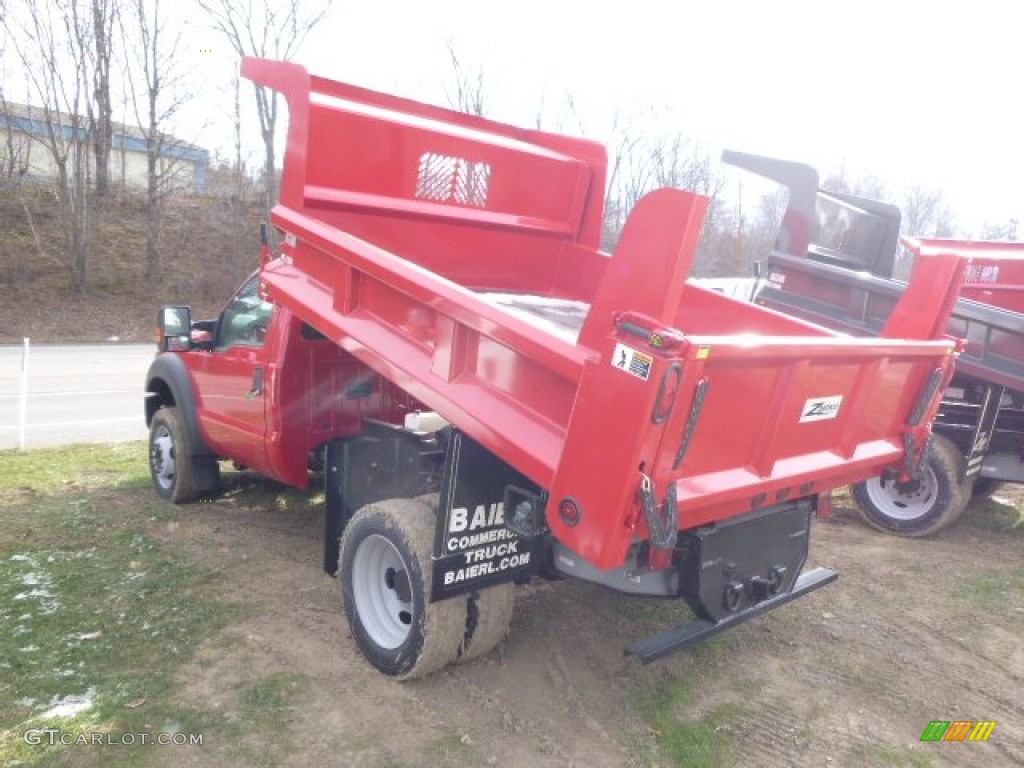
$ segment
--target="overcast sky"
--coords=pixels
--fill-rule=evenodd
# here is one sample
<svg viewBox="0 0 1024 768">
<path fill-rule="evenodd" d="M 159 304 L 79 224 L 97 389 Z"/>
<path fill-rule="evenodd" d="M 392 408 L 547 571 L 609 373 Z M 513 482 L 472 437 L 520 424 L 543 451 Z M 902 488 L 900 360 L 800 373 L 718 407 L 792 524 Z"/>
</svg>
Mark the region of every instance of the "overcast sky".
<svg viewBox="0 0 1024 768">
<path fill-rule="evenodd" d="M 943 189 L 966 230 L 1017 217 L 1024 231 L 1024 198 L 1019 189 L 1024 170 L 1024 4 L 1010 0 L 849 0 L 683 0 L 614 2 L 562 0 L 337 0 L 329 17 L 312 34 L 295 59 L 317 74 L 444 105 L 452 77 L 446 44 L 449 40 L 468 70 L 483 69 L 489 117 L 530 126 L 541 111 L 544 127 L 608 140 L 611 122 L 655 109 L 664 127 L 671 124 L 700 141 L 715 157 L 725 147 L 809 162 L 825 172 L 843 165 L 854 175 L 879 175 L 895 193 L 913 182 Z M 226 86 L 237 60 L 196 13 L 188 13 L 188 48 L 195 48 L 196 80 L 192 117 L 209 123 L 200 141 L 228 148 L 231 134 L 230 91 Z M 570 94 L 577 113 L 565 109 Z"/>
<path fill-rule="evenodd" d="M 340 0 L 330 19 L 311 38 L 298 58 L 319 74 L 443 103 L 452 76 L 444 41 L 450 40 L 467 67 L 483 69 L 491 117 L 529 124 L 539 110 L 550 115 L 550 126 L 573 132 L 579 128 L 563 108 L 570 93 L 587 132 L 601 139 L 616 112 L 629 116 L 652 106 L 716 153 L 726 147 L 802 160 L 828 170 L 845 164 L 853 173 L 879 175 L 894 189 L 917 182 L 943 189 L 965 226 L 1024 217 L 1024 4 L 1010 0 L 855 0 L 737 0 L 596 2 L 447 0 L 349 3 Z"/>
</svg>

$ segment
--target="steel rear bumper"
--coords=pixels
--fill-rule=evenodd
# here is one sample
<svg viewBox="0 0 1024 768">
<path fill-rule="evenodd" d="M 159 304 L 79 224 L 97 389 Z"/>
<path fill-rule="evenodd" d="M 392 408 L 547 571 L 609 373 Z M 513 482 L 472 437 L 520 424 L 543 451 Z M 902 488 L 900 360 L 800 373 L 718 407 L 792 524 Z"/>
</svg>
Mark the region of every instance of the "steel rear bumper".
<svg viewBox="0 0 1024 768">
<path fill-rule="evenodd" d="M 776 608 L 833 582 L 838 578 L 838 572 L 825 568 L 816 568 L 800 574 L 791 590 L 755 604 L 744 610 L 728 616 L 716 622 L 699 619 L 681 625 L 656 635 L 637 641 L 626 648 L 624 654 L 638 657 L 641 662 L 646 664 L 703 641 L 715 635 Z"/>
</svg>

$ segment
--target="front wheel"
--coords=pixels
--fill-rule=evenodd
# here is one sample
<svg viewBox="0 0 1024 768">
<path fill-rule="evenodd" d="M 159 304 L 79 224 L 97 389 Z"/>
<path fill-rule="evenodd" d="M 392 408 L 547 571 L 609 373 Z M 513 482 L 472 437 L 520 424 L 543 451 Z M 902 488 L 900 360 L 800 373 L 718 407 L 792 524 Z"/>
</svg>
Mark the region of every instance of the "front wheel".
<svg viewBox="0 0 1024 768">
<path fill-rule="evenodd" d="M 149 449 L 149 462 L 154 488 L 158 496 L 176 504 L 188 502 L 202 494 L 206 495 L 215 493 L 220 483 L 219 467 L 214 457 L 194 457 L 189 447 L 189 437 L 176 407 L 162 407 L 154 414 L 150 426 Z"/>
<path fill-rule="evenodd" d="M 954 443 L 936 434 L 931 440 L 925 463 L 917 479 L 905 482 L 883 477 L 875 478 L 853 485 L 852 494 L 862 517 L 870 526 L 882 531 L 910 537 L 928 536 L 944 529 L 959 517 L 968 502 L 968 491 L 963 481 L 963 458 Z"/>
<path fill-rule="evenodd" d="M 156 411 L 151 421 L 149 443 L 149 461 L 152 479 L 157 495 L 173 503 L 184 503 L 194 498 L 196 494 L 192 481 L 191 466 L 191 458 L 187 440 L 176 408 L 166 407 Z"/>
<path fill-rule="evenodd" d="M 462 648 L 467 624 L 467 600 L 462 596 L 433 603 L 429 602 L 433 566 L 432 557 L 435 529 L 435 514 L 429 504 L 417 500 L 394 499 L 362 507 L 350 520 L 341 541 L 339 574 L 342 584 L 344 608 L 354 639 L 367 660 L 381 672 L 402 679 L 422 677 L 456 661 Z"/>
</svg>

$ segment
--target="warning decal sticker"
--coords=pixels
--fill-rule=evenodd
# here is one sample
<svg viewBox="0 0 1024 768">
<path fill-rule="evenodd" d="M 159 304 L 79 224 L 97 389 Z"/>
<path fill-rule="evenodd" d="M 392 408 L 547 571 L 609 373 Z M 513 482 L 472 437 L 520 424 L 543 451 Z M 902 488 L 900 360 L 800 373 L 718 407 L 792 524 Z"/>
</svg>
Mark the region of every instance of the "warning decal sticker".
<svg viewBox="0 0 1024 768">
<path fill-rule="evenodd" d="M 616 344 L 612 360 L 613 367 L 623 370 L 645 381 L 649 379 L 653 363 L 653 357 L 622 344 Z"/>
</svg>

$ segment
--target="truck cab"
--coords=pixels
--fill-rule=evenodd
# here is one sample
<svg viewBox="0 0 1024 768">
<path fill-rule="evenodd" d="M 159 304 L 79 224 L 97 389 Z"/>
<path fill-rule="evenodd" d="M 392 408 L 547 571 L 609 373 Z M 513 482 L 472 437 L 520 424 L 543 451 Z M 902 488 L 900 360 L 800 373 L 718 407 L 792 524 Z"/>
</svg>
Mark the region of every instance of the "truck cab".
<svg viewBox="0 0 1024 768">
<path fill-rule="evenodd" d="M 261 293 L 259 274 L 253 274 L 244 281 L 215 320 L 192 322 L 189 306 L 162 307 L 158 315 L 160 350 L 146 377 L 145 417 L 151 432 L 150 464 L 155 487 L 162 497 L 178 503 L 218 489 L 218 459 L 226 459 L 293 487 L 307 487 L 311 455 L 331 440 L 361 433 L 365 418 L 402 422 L 405 414 L 418 409 L 416 402 L 289 311 L 266 300 Z"/>
</svg>

